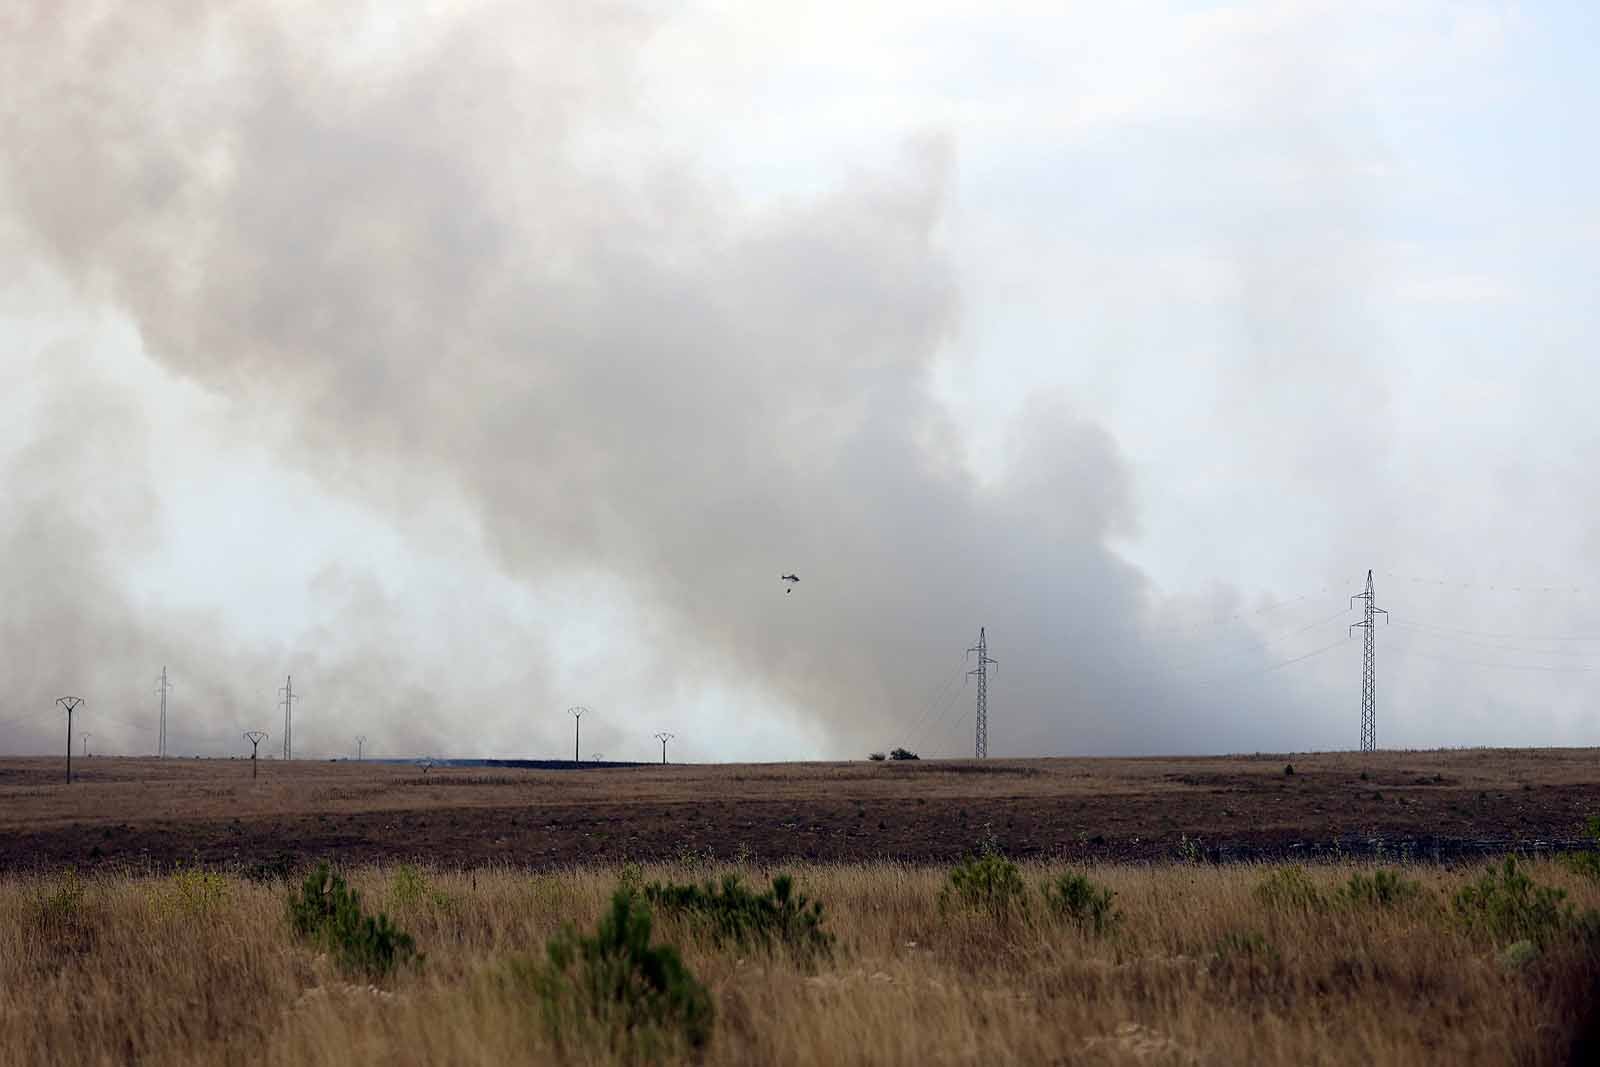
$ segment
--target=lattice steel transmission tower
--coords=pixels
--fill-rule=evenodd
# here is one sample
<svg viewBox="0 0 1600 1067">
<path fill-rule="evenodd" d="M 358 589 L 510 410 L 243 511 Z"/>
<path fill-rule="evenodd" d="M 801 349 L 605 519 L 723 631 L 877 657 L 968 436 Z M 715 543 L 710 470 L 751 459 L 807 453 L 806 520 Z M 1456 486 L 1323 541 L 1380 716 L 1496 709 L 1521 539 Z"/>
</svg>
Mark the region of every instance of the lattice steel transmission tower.
<svg viewBox="0 0 1600 1067">
<path fill-rule="evenodd" d="M 967 674 L 977 676 L 976 721 L 975 754 L 977 758 L 986 758 L 988 754 L 987 721 L 987 667 L 991 665 L 998 666 L 998 661 L 988 657 L 985 628 L 980 627 L 980 639 L 978 645 L 967 650 L 968 654 L 977 653 L 977 666 Z"/>
<path fill-rule="evenodd" d="M 296 698 L 292 686 L 292 675 L 286 677 L 286 686 L 281 688 L 279 692 L 282 696 L 281 704 L 285 708 L 284 751 L 283 757 L 286 761 L 292 759 L 292 709 L 293 703 Z"/>
<path fill-rule="evenodd" d="M 158 758 L 165 758 L 167 754 L 166 750 L 168 694 L 171 688 L 171 684 L 168 679 L 165 665 L 158 681 L 158 693 L 160 697 L 160 711 L 158 737 Z"/>
<path fill-rule="evenodd" d="M 1389 612 L 1376 606 L 1372 572 L 1369 568 L 1364 592 L 1351 597 L 1352 608 L 1356 599 L 1363 599 L 1365 603 L 1363 621 L 1351 625 L 1350 629 L 1363 628 L 1363 668 L 1360 749 L 1363 753 L 1376 750 L 1375 711 L 1375 615 L 1382 614 L 1387 618 Z"/>
</svg>

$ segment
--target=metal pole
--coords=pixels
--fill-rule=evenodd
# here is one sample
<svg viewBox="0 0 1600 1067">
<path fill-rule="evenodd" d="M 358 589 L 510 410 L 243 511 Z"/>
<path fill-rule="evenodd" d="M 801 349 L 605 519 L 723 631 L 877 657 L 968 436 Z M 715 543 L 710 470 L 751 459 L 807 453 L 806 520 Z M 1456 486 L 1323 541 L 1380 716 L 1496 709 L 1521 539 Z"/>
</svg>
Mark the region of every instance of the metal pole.
<svg viewBox="0 0 1600 1067">
<path fill-rule="evenodd" d="M 68 696 L 59 698 L 56 703 L 65 708 L 67 715 L 66 776 L 67 783 L 71 784 L 71 754 L 72 720 L 73 713 L 83 702 L 82 698 Z"/>
<path fill-rule="evenodd" d="M 266 732 L 253 730 L 244 732 L 243 737 L 252 743 L 252 754 L 251 759 L 253 780 L 257 779 L 258 768 L 257 761 L 259 744 L 269 736 Z"/>
<path fill-rule="evenodd" d="M 583 714 L 590 710 L 586 706 L 571 706 L 568 710 L 574 717 L 575 734 L 574 739 L 574 763 L 576 767 L 580 762 L 579 750 L 579 725 Z"/>
</svg>

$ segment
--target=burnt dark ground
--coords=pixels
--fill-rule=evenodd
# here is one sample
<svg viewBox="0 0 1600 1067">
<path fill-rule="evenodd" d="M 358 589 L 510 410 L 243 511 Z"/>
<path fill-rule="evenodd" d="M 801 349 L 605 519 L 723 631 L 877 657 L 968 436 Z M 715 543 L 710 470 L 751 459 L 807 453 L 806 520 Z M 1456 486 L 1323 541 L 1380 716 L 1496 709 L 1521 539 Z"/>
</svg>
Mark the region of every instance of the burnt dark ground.
<svg viewBox="0 0 1600 1067">
<path fill-rule="evenodd" d="M 1449 862 L 1500 852 L 1577 848 L 1585 815 L 1600 814 L 1600 787 L 1593 750 L 1348 754 L 1149 760 L 928 761 L 919 765 L 821 764 L 614 769 L 589 773 L 459 770 L 420 775 L 414 767 L 280 765 L 264 769 L 265 784 L 243 779 L 243 761 L 93 761 L 74 785 L 51 784 L 48 761 L 0 761 L 0 870 L 166 867 L 177 863 L 285 870 L 323 857 L 349 864 L 414 861 L 449 867 L 501 866 L 553 868 L 580 864 L 684 859 L 945 862 L 991 845 L 1014 857 L 1124 862 L 1202 859 L 1221 861 L 1371 857 Z"/>
</svg>

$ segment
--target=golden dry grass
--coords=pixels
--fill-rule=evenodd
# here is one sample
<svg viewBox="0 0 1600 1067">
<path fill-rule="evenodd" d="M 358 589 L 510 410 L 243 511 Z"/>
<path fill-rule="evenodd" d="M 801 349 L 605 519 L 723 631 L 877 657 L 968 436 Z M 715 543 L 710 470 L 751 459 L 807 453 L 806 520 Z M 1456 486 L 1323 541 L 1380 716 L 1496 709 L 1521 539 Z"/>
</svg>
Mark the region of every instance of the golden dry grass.
<svg viewBox="0 0 1600 1067">
<path fill-rule="evenodd" d="M 940 908 L 945 869 L 876 864 L 793 869 L 802 890 L 827 903 L 826 924 L 839 938 L 834 956 L 813 969 L 777 954 L 720 949 L 676 921 L 657 920 L 657 937 L 676 944 L 714 997 L 717 1022 L 703 1061 L 718 1064 L 1170 1063 L 1175 1064 L 1537 1064 L 1570 1062 L 1589 1022 L 1597 964 L 1575 936 L 1564 938 L 1522 967 L 1503 962 L 1502 946 L 1470 937 L 1450 921 L 1445 902 L 1476 870 L 1410 869 L 1432 904 L 1392 910 L 1274 908 L 1255 893 L 1268 871 L 1258 867 L 1100 867 L 1088 873 L 1113 890 L 1124 921 L 1112 937 L 1085 936 L 1036 907 L 1033 917 L 998 924 L 985 914 Z M 433 892 L 397 899 L 394 868 L 365 868 L 350 873 L 369 907 L 382 907 L 415 936 L 428 959 L 377 987 L 341 975 L 328 959 L 291 940 L 284 916 L 285 887 L 220 876 L 215 901 L 179 876 L 91 875 L 66 919 L 45 904 L 72 876 L 13 877 L 0 882 L 0 1067 L 82 1064 L 425 1064 L 610 1063 L 602 1046 L 554 1044 L 531 997 L 494 980 L 511 957 L 537 957 L 564 920 L 591 927 L 619 879 L 615 868 L 535 875 L 506 869 L 426 874 Z M 1600 906 L 1600 888 L 1552 862 L 1528 867 L 1539 882 L 1564 888 L 1578 907 Z M 1232 954 L 1217 947 L 1236 935 L 1254 935 L 1264 952 Z M 1311 879 L 1329 889 L 1357 868 L 1312 868 Z M 653 868 L 644 877 L 701 878 L 715 871 Z M 1055 868 L 1023 867 L 1037 906 L 1037 888 Z"/>
</svg>

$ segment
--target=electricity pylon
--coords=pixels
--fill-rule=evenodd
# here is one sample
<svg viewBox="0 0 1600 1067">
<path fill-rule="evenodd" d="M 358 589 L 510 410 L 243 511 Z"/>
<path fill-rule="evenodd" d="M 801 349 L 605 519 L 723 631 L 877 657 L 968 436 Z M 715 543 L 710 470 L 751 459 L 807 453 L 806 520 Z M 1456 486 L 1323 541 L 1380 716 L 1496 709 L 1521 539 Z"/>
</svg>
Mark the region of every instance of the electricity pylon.
<svg viewBox="0 0 1600 1067">
<path fill-rule="evenodd" d="M 1360 740 L 1360 750 L 1365 753 L 1376 750 L 1375 711 L 1375 619 L 1376 614 L 1384 614 L 1387 623 L 1388 612 L 1376 606 L 1372 572 L 1369 568 L 1364 592 L 1351 596 L 1351 607 L 1356 599 L 1363 599 L 1365 603 L 1363 621 L 1351 624 L 1350 629 L 1363 628 L 1363 668 Z"/>
<path fill-rule="evenodd" d="M 980 639 L 978 645 L 967 650 L 968 654 L 977 653 L 977 666 L 966 673 L 977 676 L 975 756 L 978 758 L 986 758 L 988 754 L 987 721 L 987 666 L 992 665 L 998 667 L 998 661 L 988 657 L 985 628 L 980 627 Z"/>
<path fill-rule="evenodd" d="M 669 740 L 673 739 L 675 735 L 667 732 L 660 732 L 653 735 L 662 745 L 662 765 L 667 764 L 666 751 L 666 747 Z"/>
<path fill-rule="evenodd" d="M 161 699 L 158 736 L 158 758 L 166 758 L 167 720 L 168 694 L 171 688 L 171 684 L 168 679 L 167 669 L 164 665 L 158 683 L 158 693 Z"/>
<path fill-rule="evenodd" d="M 292 686 L 292 676 L 286 676 L 286 686 L 278 689 L 282 698 L 280 702 L 285 709 L 284 757 L 286 761 L 292 759 L 292 709 L 293 703 L 296 698 Z"/>
</svg>

